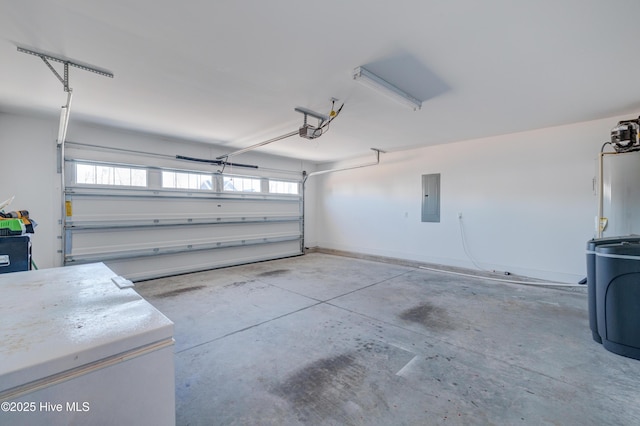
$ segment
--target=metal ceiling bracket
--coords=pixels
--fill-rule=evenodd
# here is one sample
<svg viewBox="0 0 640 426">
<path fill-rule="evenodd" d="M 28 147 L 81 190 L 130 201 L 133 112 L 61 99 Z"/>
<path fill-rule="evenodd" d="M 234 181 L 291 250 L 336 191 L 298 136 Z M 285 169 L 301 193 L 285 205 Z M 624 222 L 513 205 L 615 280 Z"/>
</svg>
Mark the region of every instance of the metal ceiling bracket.
<svg viewBox="0 0 640 426">
<path fill-rule="evenodd" d="M 68 75 L 68 64 L 64 63 L 64 78 L 62 78 L 48 60 L 48 59 L 44 57 L 40 57 L 47 66 L 54 74 L 60 81 L 63 84 L 65 92 L 69 92 Z"/>
<path fill-rule="evenodd" d="M 113 74 L 107 71 L 74 62 L 68 59 L 58 57 L 17 46 L 18 52 L 24 53 L 40 57 L 55 76 L 63 85 L 64 90 L 67 94 L 67 103 L 61 107 L 61 111 L 57 141 L 58 163 L 58 172 L 60 175 L 62 197 L 61 216 L 60 220 L 62 245 L 60 252 L 62 253 L 62 262 L 65 263 L 65 255 L 69 248 L 67 240 L 67 231 L 65 230 L 66 206 L 64 195 L 66 188 L 64 164 L 64 154 L 65 142 L 69 120 L 72 95 L 72 90 L 69 86 L 69 66 L 71 66 L 107 77 L 114 78 Z M 63 64 L 63 76 L 60 75 L 53 66 L 50 61 L 61 63 Z"/>
<path fill-rule="evenodd" d="M 294 108 L 295 111 L 303 114 L 304 116 L 304 124 L 306 127 L 307 123 L 307 116 L 315 117 L 318 121 L 318 127 L 322 126 L 321 125 L 329 120 L 329 116 L 316 112 L 307 108 L 301 107 L 298 107 Z"/>
<path fill-rule="evenodd" d="M 380 153 L 387 153 L 384 150 L 376 148 L 369 148 L 376 153 L 376 161 L 347 167 L 322 170 L 311 172 L 305 175 L 303 179 L 303 184 L 307 182 L 305 181 L 310 177 L 323 174 L 336 172 L 350 170 L 367 167 L 379 165 L 380 163 Z"/>
<path fill-rule="evenodd" d="M 104 70 L 74 62 L 70 60 L 50 55 L 45 53 L 23 48 L 18 46 L 17 49 L 20 52 L 29 54 L 40 57 L 48 67 L 60 81 L 63 84 L 65 93 L 71 90 L 69 87 L 69 79 L 68 70 L 69 66 L 75 67 L 83 70 L 101 75 L 107 77 L 112 78 L 114 77 L 113 73 Z M 62 63 L 64 67 L 64 77 L 61 76 L 55 69 L 49 61 L 52 61 Z"/>
</svg>

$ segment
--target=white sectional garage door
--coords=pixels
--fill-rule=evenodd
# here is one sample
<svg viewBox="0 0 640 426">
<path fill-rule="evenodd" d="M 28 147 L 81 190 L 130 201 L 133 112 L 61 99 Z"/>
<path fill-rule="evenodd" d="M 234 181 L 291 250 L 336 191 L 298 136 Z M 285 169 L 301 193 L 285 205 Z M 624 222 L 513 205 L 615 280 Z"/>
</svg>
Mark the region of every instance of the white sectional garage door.
<svg viewBox="0 0 640 426">
<path fill-rule="evenodd" d="M 117 273 L 132 280 L 139 280 L 303 254 L 303 204 L 302 185 L 300 179 L 260 176 L 235 175 L 220 173 L 192 172 L 174 169 L 145 167 L 67 159 L 65 170 L 68 175 L 65 192 L 64 259 L 65 265 L 95 262 L 104 262 Z M 92 167 L 94 171 L 93 177 L 77 176 Z M 131 186 L 132 174 L 145 177 Z M 130 173 L 126 178 L 114 175 Z M 167 175 L 175 180 L 167 184 Z"/>
</svg>

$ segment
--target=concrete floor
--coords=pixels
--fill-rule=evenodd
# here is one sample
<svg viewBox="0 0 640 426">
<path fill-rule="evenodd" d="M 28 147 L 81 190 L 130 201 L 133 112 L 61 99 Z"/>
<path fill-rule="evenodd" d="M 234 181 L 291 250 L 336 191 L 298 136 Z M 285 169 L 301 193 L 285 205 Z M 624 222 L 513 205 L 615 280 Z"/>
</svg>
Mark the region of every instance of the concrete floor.
<svg viewBox="0 0 640 426">
<path fill-rule="evenodd" d="M 411 267 L 311 252 L 304 256 L 136 283 L 137 291 L 175 322 L 177 425 L 434 425 L 438 424 L 491 425 L 640 425 L 640 362 L 611 353 L 592 340 L 588 322 L 586 288 L 558 289 L 507 284 L 422 270 Z"/>
</svg>

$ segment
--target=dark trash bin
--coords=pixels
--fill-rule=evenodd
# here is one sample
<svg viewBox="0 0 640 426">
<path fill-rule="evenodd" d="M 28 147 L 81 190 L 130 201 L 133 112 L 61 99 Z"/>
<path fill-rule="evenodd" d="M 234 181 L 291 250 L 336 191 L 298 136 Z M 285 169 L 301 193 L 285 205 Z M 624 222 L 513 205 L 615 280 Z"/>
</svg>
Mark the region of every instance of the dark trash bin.
<svg viewBox="0 0 640 426">
<path fill-rule="evenodd" d="M 586 259 L 587 257 L 587 275 L 588 301 L 589 323 L 593 338 L 597 343 L 602 343 L 601 335 L 598 332 L 596 308 L 596 255 L 595 251 L 597 247 L 601 245 L 614 244 L 624 242 L 640 242 L 640 236 L 634 236 L 622 236 L 593 239 L 589 240 L 587 244 Z"/>
<path fill-rule="evenodd" d="M 617 354 L 636 359 L 640 359 L 640 242 L 625 242 L 597 246 L 595 250 L 596 258 L 596 305 L 598 333 L 602 339 L 603 346 L 608 350 Z"/>
</svg>

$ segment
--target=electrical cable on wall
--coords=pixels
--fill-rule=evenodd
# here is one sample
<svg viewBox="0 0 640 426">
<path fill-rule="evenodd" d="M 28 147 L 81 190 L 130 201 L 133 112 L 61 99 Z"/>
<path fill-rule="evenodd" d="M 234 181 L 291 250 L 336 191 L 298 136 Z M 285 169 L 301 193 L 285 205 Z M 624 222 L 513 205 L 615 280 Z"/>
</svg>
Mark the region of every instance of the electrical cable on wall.
<svg viewBox="0 0 640 426">
<path fill-rule="evenodd" d="M 465 253 L 474 266 L 480 270 L 487 272 L 491 272 L 481 267 L 475 259 L 471 254 L 470 250 L 469 250 L 464 231 L 463 223 L 461 214 L 459 214 L 459 226 L 463 249 Z"/>
<path fill-rule="evenodd" d="M 449 273 L 457 275 L 473 277 L 483 279 L 508 283 L 523 284 L 530 285 L 551 286 L 574 287 L 584 287 L 584 284 L 576 284 L 552 282 L 535 282 L 512 280 L 489 277 L 485 277 L 471 274 L 467 274 L 434 268 L 424 267 L 419 268 L 429 270 L 440 272 Z M 464 251 L 467 256 L 474 266 L 483 272 L 494 273 L 497 271 L 493 270 L 489 270 L 482 268 L 472 255 L 467 243 L 461 215 L 459 215 L 459 221 L 461 238 Z M 511 275 L 509 272 L 505 271 L 504 275 Z"/>
</svg>

